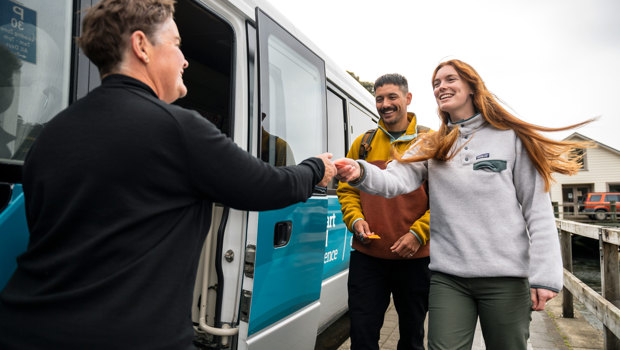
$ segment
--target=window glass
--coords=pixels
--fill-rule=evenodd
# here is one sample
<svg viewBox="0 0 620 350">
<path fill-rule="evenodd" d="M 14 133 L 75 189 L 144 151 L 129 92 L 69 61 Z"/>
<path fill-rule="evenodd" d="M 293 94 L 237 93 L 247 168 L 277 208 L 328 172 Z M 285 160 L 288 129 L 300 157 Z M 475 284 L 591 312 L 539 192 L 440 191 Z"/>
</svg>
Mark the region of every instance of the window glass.
<svg viewBox="0 0 620 350">
<path fill-rule="evenodd" d="M 590 202 L 597 202 L 601 200 L 601 195 L 591 195 L 590 200 Z"/>
<path fill-rule="evenodd" d="M 21 0 L 17 2 L 9 0 L 0 0 L 0 161 L 12 160 L 23 161 L 28 150 L 45 123 L 67 106 L 69 98 L 70 60 L 71 44 L 72 0 L 43 1 L 37 0 Z"/>
<path fill-rule="evenodd" d="M 321 153 L 324 141 L 322 137 L 325 128 L 323 116 L 323 89 L 320 69 L 281 40 L 273 35 L 269 35 L 267 43 L 269 62 L 269 106 L 266 110 L 270 115 L 262 114 L 263 129 L 262 133 L 261 158 L 277 166 L 296 164 L 296 162 Z"/>
<path fill-rule="evenodd" d="M 328 151 L 334 155 L 334 160 L 345 156 L 346 149 L 345 140 L 344 106 L 344 100 L 328 89 L 327 94 L 328 127 Z"/>
<path fill-rule="evenodd" d="M 358 137 L 370 129 L 377 128 L 377 122 L 372 119 L 369 113 L 364 111 L 353 103 L 350 103 L 349 106 L 349 147 L 352 142 Z"/>
<path fill-rule="evenodd" d="M 574 149 L 570 152 L 570 156 L 576 158 L 580 166 L 580 169 L 585 169 L 585 149 Z"/>
<path fill-rule="evenodd" d="M 328 152 L 333 153 L 333 159 L 338 159 L 343 157 L 346 155 L 345 134 L 346 130 L 344 120 L 344 113 L 345 101 L 340 97 L 331 91 L 327 89 L 327 103 L 328 125 Z M 335 190 L 338 186 L 338 181 L 334 178 L 328 186 L 328 190 Z"/>
<path fill-rule="evenodd" d="M 606 195 L 606 201 L 609 202 L 614 201 L 618 201 L 618 195 Z"/>
</svg>

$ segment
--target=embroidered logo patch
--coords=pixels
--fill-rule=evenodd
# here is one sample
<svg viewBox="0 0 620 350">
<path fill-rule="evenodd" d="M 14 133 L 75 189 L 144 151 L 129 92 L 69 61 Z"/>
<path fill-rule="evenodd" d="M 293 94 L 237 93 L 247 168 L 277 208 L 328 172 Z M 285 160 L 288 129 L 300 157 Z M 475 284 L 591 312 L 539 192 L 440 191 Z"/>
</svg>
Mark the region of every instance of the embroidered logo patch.
<svg viewBox="0 0 620 350">
<path fill-rule="evenodd" d="M 484 158 L 488 158 L 490 157 L 489 153 L 483 153 L 485 154 L 481 154 L 477 156 L 476 155 L 476 160 L 482 159 Z"/>
</svg>

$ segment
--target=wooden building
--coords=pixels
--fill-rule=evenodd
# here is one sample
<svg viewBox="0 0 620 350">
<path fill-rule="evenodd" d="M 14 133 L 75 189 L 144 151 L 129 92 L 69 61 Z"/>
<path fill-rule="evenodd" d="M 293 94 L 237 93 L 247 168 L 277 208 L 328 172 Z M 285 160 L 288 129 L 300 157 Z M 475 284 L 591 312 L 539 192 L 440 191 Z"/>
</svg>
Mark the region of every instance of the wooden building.
<svg viewBox="0 0 620 350">
<path fill-rule="evenodd" d="M 588 149 L 579 150 L 576 152 L 583 152 L 583 157 L 582 168 L 577 175 L 569 176 L 558 174 L 554 174 L 555 183 L 551 185 L 551 200 L 560 204 L 560 211 L 564 213 L 564 216 L 571 216 L 578 212 L 579 204 L 586 200 L 588 193 L 595 192 L 620 192 L 620 151 L 576 132 L 565 138 L 565 140 L 586 141 L 594 143 L 597 147 Z"/>
</svg>

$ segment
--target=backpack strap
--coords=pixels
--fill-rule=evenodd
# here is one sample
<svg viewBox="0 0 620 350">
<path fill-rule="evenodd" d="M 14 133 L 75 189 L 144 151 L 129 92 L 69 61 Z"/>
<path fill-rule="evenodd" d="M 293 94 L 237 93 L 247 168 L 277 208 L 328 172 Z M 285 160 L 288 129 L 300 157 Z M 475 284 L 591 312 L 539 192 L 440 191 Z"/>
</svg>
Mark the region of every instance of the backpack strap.
<svg viewBox="0 0 620 350">
<path fill-rule="evenodd" d="M 377 131 L 377 128 L 374 128 L 367 131 L 362 138 L 362 139 L 359 150 L 359 159 L 364 160 L 371 149 L 371 143 L 373 138 Z"/>
</svg>

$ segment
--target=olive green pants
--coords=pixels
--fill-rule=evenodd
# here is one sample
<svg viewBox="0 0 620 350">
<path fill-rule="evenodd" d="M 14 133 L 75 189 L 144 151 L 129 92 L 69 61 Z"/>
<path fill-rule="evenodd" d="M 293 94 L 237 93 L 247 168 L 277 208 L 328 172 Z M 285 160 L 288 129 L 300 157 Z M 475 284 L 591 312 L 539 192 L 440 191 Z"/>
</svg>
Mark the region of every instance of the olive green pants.
<svg viewBox="0 0 620 350">
<path fill-rule="evenodd" d="M 529 282 L 526 278 L 503 277 L 481 278 L 464 278 L 433 272 L 431 279 L 429 301 L 428 350 L 444 350 L 471 349 L 477 321 L 479 317 L 486 348 L 490 350 L 527 350 L 527 341 L 529 337 L 529 325 L 531 318 L 531 302 Z"/>
</svg>

